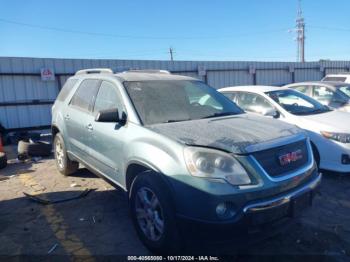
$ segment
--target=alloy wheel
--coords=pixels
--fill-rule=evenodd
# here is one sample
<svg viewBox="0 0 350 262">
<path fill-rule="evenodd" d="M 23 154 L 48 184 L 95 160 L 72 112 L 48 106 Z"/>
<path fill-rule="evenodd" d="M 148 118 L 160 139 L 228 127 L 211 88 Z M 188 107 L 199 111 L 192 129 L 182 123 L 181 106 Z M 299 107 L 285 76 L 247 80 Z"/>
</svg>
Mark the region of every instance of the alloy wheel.
<svg viewBox="0 0 350 262">
<path fill-rule="evenodd" d="M 146 187 L 142 187 L 136 192 L 135 205 L 136 218 L 139 226 L 147 238 L 152 241 L 158 241 L 162 236 L 164 232 L 164 217 L 161 205 L 155 193 L 150 189 Z"/>
<path fill-rule="evenodd" d="M 58 165 L 62 170 L 64 167 L 64 153 L 62 144 L 60 140 L 58 138 L 55 145 L 55 150 L 56 160 Z"/>
</svg>

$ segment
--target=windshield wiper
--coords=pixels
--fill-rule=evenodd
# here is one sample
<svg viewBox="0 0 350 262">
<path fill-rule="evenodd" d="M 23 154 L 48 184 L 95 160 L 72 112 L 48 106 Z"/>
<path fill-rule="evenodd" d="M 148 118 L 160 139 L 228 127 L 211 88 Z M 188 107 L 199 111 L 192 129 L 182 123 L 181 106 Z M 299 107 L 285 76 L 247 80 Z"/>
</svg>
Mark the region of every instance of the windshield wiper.
<svg viewBox="0 0 350 262">
<path fill-rule="evenodd" d="M 173 119 L 165 121 L 164 123 L 171 123 L 180 122 L 192 120 L 189 118 L 187 119 L 178 119 L 174 120 L 176 119 L 173 120 Z"/>
<path fill-rule="evenodd" d="M 238 113 L 230 112 L 225 112 L 223 113 L 215 113 L 212 115 L 207 116 L 200 118 L 202 119 L 211 118 L 225 116 L 235 115 Z"/>
</svg>

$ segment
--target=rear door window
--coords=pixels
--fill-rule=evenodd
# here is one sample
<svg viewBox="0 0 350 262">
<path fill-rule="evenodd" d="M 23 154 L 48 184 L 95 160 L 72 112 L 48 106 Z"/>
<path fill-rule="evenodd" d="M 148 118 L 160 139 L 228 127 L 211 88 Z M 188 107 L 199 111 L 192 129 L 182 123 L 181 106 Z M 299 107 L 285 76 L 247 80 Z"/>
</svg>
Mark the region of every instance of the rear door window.
<svg viewBox="0 0 350 262">
<path fill-rule="evenodd" d="M 314 89 L 314 93 L 313 97 L 320 102 L 325 105 L 329 105 L 331 106 L 337 104 L 345 103 L 346 101 L 342 96 L 330 89 L 324 86 L 315 86 Z"/>
<path fill-rule="evenodd" d="M 82 82 L 75 93 L 70 103 L 70 105 L 84 111 L 91 112 L 98 90 L 100 82 L 100 80 L 94 79 L 87 79 Z"/>
<path fill-rule="evenodd" d="M 333 100 L 337 99 L 337 96 L 335 92 L 324 86 L 315 86 L 313 92 L 313 97 L 320 102 L 325 105 L 329 105 Z"/>
</svg>

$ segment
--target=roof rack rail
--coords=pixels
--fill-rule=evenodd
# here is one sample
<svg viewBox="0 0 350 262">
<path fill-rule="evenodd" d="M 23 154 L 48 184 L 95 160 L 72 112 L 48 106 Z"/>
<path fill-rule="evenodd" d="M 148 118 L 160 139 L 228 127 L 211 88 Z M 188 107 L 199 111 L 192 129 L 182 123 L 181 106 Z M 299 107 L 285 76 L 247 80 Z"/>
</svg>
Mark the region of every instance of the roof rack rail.
<svg viewBox="0 0 350 262">
<path fill-rule="evenodd" d="M 109 68 L 94 68 L 92 69 L 86 69 L 80 70 L 75 73 L 75 75 L 94 74 L 103 74 L 101 73 L 108 74 L 113 74 L 113 71 Z"/>
<path fill-rule="evenodd" d="M 170 71 L 166 70 L 161 70 L 151 69 L 139 70 L 131 69 L 127 71 L 123 71 L 125 72 L 129 72 L 142 73 L 154 73 L 167 74 L 171 74 Z"/>
</svg>

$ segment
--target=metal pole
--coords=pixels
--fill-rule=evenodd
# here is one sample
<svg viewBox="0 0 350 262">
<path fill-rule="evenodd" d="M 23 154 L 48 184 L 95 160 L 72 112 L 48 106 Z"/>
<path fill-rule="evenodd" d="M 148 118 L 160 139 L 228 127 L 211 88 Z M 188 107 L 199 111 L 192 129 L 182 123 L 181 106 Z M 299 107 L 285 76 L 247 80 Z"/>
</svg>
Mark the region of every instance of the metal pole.
<svg viewBox="0 0 350 262">
<path fill-rule="evenodd" d="M 173 49 L 171 46 L 169 49 L 170 57 L 171 61 L 174 61 L 173 56 Z"/>
<path fill-rule="evenodd" d="M 305 23 L 302 24 L 301 41 L 301 62 L 305 62 Z"/>
<path fill-rule="evenodd" d="M 298 61 L 301 62 L 305 62 L 305 23 L 301 6 L 301 0 L 299 0 L 298 5 L 298 9 L 296 22 L 297 42 L 297 53 Z"/>
</svg>

